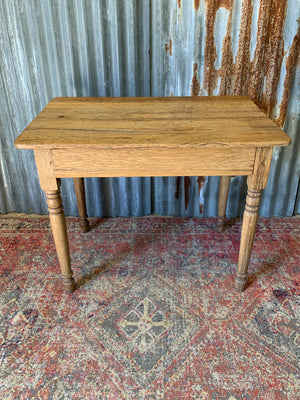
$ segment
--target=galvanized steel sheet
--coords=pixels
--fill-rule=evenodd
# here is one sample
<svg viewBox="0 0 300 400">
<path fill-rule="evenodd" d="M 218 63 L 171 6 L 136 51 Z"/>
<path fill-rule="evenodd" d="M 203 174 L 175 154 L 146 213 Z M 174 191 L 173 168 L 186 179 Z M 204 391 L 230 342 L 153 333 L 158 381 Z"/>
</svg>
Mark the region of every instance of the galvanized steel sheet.
<svg viewBox="0 0 300 400">
<path fill-rule="evenodd" d="M 275 149 L 267 188 L 264 193 L 260 213 L 265 216 L 284 216 L 299 212 L 300 139 L 299 90 L 300 68 L 299 56 L 300 34 L 300 0 L 295 0 L 83 0 L 0 0 L 0 212 L 47 213 L 45 198 L 40 188 L 32 151 L 17 151 L 12 142 L 54 96 L 165 96 L 248 95 L 269 116 L 291 136 L 294 143 L 287 149 Z M 88 213 L 92 216 L 167 214 L 186 216 L 216 216 L 219 178 L 215 177 L 128 178 L 110 179 L 86 179 Z M 228 217 L 241 216 L 244 205 L 246 189 L 245 177 L 232 177 L 228 206 Z M 76 201 L 71 179 L 65 179 L 62 186 L 62 193 L 66 214 L 77 215 Z"/>
</svg>

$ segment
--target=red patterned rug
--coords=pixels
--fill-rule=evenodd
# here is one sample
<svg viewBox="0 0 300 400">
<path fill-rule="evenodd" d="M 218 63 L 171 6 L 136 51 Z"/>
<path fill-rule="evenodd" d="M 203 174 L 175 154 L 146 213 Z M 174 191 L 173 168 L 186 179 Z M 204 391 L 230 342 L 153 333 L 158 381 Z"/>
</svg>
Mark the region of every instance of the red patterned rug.
<svg viewBox="0 0 300 400">
<path fill-rule="evenodd" d="M 6 216 L 0 218 L 0 354 L 1 360 L 0 399 L 173 399 L 214 399 L 239 400 L 262 399 L 268 400 L 299 399 L 299 284 L 300 246 L 299 218 L 273 219 L 259 219 L 249 273 L 249 286 L 243 294 L 236 293 L 233 288 L 238 253 L 241 222 L 229 222 L 226 231 L 221 234 L 216 232 L 214 219 L 192 219 L 161 217 L 101 219 L 91 219 L 92 230 L 87 234 L 80 233 L 77 218 L 67 218 L 71 255 L 77 289 L 71 296 L 63 293 L 59 275 L 59 268 L 49 225 L 48 218 L 14 218 Z"/>
</svg>

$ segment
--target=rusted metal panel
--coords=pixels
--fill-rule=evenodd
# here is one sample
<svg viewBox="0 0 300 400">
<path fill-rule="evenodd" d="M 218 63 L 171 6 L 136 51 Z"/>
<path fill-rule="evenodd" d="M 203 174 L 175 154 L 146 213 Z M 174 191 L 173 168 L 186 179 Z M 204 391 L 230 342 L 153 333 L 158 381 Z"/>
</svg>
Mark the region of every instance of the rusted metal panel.
<svg viewBox="0 0 300 400">
<path fill-rule="evenodd" d="M 172 57 L 167 53 L 161 63 L 167 64 L 167 69 L 175 72 L 171 84 L 167 80 L 165 86 L 172 89 L 172 95 L 224 95 L 228 94 L 247 95 L 271 118 L 288 132 L 293 139 L 293 145 L 288 149 L 274 151 L 269 183 L 264 195 L 261 210 L 262 215 L 291 215 L 296 197 L 299 175 L 297 160 L 298 146 L 295 125 L 300 118 L 295 106 L 298 102 L 298 97 L 290 95 L 299 84 L 299 61 L 298 63 L 300 31 L 299 29 L 300 3 L 294 0 L 287 1 L 271 0 L 246 0 L 242 1 L 224 0 L 210 0 L 194 1 L 192 8 L 191 2 L 182 0 L 176 4 L 176 15 L 165 37 L 172 36 Z M 237 177 L 232 179 L 228 210 L 230 216 L 241 215 L 246 189 L 245 179 Z M 217 178 L 208 178 L 206 186 L 204 215 L 215 215 L 217 208 Z M 187 67 L 191 73 L 188 81 L 186 73 Z M 187 28 L 182 30 L 182 25 Z M 168 89 L 162 88 L 167 93 Z M 190 188 L 186 185 L 186 191 Z"/>
<path fill-rule="evenodd" d="M 40 189 L 33 154 L 29 151 L 17 151 L 13 145 L 13 140 L 54 96 L 195 96 L 237 94 L 248 95 L 269 116 L 293 138 L 290 148 L 274 150 L 269 182 L 264 194 L 261 209 L 261 215 L 291 215 L 300 208 L 298 191 L 300 168 L 299 117 L 300 41 L 300 0 L 155 0 L 151 1 L 93 0 L 1 0 L 0 6 L 0 213 L 12 211 L 46 213 L 45 199 Z M 151 178 L 91 179 L 86 181 L 88 210 L 90 215 L 126 215 L 167 214 L 191 216 L 196 215 L 216 216 L 219 179 L 215 177 L 177 177 L 171 178 Z M 227 214 L 231 217 L 241 215 L 244 206 L 246 185 L 244 177 L 232 177 Z M 62 186 L 66 214 L 77 214 L 76 201 L 71 179 L 66 179 Z"/>
</svg>

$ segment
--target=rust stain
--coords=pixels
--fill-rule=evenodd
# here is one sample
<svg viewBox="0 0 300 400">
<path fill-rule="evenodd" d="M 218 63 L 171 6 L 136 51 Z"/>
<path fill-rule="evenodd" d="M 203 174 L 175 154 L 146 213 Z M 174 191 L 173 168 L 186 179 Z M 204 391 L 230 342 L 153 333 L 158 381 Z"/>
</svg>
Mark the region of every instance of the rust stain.
<svg viewBox="0 0 300 400">
<path fill-rule="evenodd" d="M 200 0 L 194 0 L 194 7 L 197 11 L 199 8 L 200 4 Z"/>
<path fill-rule="evenodd" d="M 233 0 L 204 0 L 206 17 L 205 28 L 206 32 L 204 54 L 204 77 L 201 86 L 208 95 L 213 95 L 214 90 L 217 86 L 218 78 L 221 78 L 219 95 L 233 94 L 240 95 L 247 95 L 254 100 L 267 115 L 271 116 L 276 103 L 278 85 L 284 57 L 284 34 L 286 14 L 288 0 L 260 0 L 257 25 L 256 46 L 252 62 L 250 56 L 251 31 L 253 12 L 253 0 L 243 0 L 240 25 L 238 49 L 236 59 L 233 59 L 232 44 Z M 284 83 L 284 93 L 280 108 L 280 112 L 275 122 L 282 126 L 285 120 L 288 104 L 288 100 L 291 83 L 294 75 L 294 68 L 299 53 L 300 41 L 299 30 L 292 44 L 286 64 L 286 75 Z M 230 12 L 227 27 L 227 31 L 222 46 L 222 57 L 220 69 L 216 71 L 215 64 L 217 58 L 214 33 L 217 12 L 220 7 L 226 8 Z M 196 62 L 193 66 L 193 74 L 191 84 L 191 96 L 199 95 L 200 85 L 197 74 L 198 65 Z M 199 9 L 200 1 L 194 0 L 194 8 Z"/>
<path fill-rule="evenodd" d="M 184 181 L 184 188 L 185 206 L 185 210 L 187 210 L 189 201 L 189 197 L 191 180 L 189 176 L 185 176 L 183 177 Z M 200 197 L 200 193 L 205 183 L 205 178 L 204 176 L 200 176 L 197 178 L 198 184 L 199 197 Z M 175 198 L 179 200 L 180 188 L 180 181 L 181 177 L 177 177 Z M 199 210 L 200 214 L 204 214 L 203 213 L 204 204 L 200 203 L 199 204 Z"/>
<path fill-rule="evenodd" d="M 169 52 L 170 56 L 174 55 L 172 53 L 172 40 L 170 36 L 169 43 L 170 44 L 166 43 L 165 46 L 165 51 L 168 52 Z"/>
<path fill-rule="evenodd" d="M 204 89 L 206 89 L 208 95 L 212 95 L 213 91 L 217 84 L 218 72 L 215 68 L 215 63 L 217 55 L 215 45 L 214 30 L 217 10 L 221 7 L 231 10 L 233 4 L 233 0 L 206 0 L 205 4 L 206 10 L 206 22 L 205 26 L 206 32 L 205 45 L 204 58 L 205 62 L 204 69 Z"/>
<path fill-rule="evenodd" d="M 208 7 L 216 12 L 221 7 L 225 8 L 229 11 L 232 7 L 234 2 L 234 0 L 205 0 L 205 4 L 208 10 Z M 194 4 L 197 3 L 199 8 L 200 0 L 194 0 Z"/>
<path fill-rule="evenodd" d="M 200 85 L 197 74 L 198 65 L 199 64 L 195 63 L 193 65 L 193 75 L 191 83 L 191 96 L 198 96 L 198 95 L 200 91 Z"/>
<path fill-rule="evenodd" d="M 185 210 L 187 210 L 189 201 L 189 197 L 191 180 L 189 176 L 185 176 L 183 177 L 184 181 L 184 188 L 185 206 Z M 197 178 L 198 184 L 199 197 L 200 197 L 200 193 L 205 183 L 205 178 L 204 176 L 200 176 Z M 181 177 L 177 177 L 175 198 L 179 200 L 180 190 L 180 181 Z M 201 203 L 199 203 L 199 210 L 200 214 L 203 214 L 203 209 L 204 205 Z"/>
<path fill-rule="evenodd" d="M 171 90 L 170 96 L 173 97 L 173 92 Z"/>
<path fill-rule="evenodd" d="M 261 0 L 260 5 L 258 23 L 256 47 L 253 60 L 250 65 L 250 82 L 248 88 L 248 96 L 252 98 L 256 103 L 260 107 L 270 116 L 273 100 L 276 96 L 276 91 L 280 73 L 280 69 L 283 56 L 283 33 L 285 16 L 286 14 L 287 0 Z"/>
<path fill-rule="evenodd" d="M 181 0 L 177 0 L 178 8 L 181 8 Z"/>
<path fill-rule="evenodd" d="M 280 76 L 282 62 L 284 55 L 284 42 L 283 37 L 286 13 L 287 5 L 287 0 L 273 0 L 270 9 L 268 25 L 269 38 L 266 51 L 265 66 L 265 78 L 264 91 L 262 94 L 261 107 L 269 117 L 276 103 L 277 88 Z"/>
<path fill-rule="evenodd" d="M 186 211 L 188 206 L 189 200 L 189 192 L 190 182 L 190 178 L 189 176 L 185 176 L 184 179 L 184 186 L 185 202 L 185 209 Z"/>
<path fill-rule="evenodd" d="M 189 201 L 189 193 L 190 181 L 190 177 L 188 176 L 184 176 L 184 187 L 185 205 L 185 210 L 187 209 Z M 179 199 L 180 187 L 180 178 L 182 177 L 177 177 L 176 185 L 176 189 L 175 198 L 178 199 Z"/>
<path fill-rule="evenodd" d="M 253 61 L 251 62 L 250 69 L 250 73 L 251 77 L 250 82 L 248 89 L 248 94 L 251 99 L 256 102 L 256 104 L 260 106 L 261 96 L 263 88 L 264 76 L 265 49 L 266 47 L 268 38 L 267 25 L 269 10 L 267 0 L 262 0 L 260 4 L 257 26 L 256 48 L 255 49 Z"/>
<path fill-rule="evenodd" d="M 245 0 L 243 4 L 240 27 L 239 42 L 238 49 L 235 62 L 235 67 L 233 83 L 233 94 L 238 95 L 246 95 L 248 91 L 248 87 L 250 71 L 250 53 L 251 31 L 251 26 L 253 10 L 252 0 Z"/>
<path fill-rule="evenodd" d="M 215 69 L 215 61 L 217 56 L 214 38 L 214 28 L 217 9 L 216 7 L 212 7 L 207 1 L 206 6 L 206 36 L 205 40 L 204 61 L 204 79 L 203 86 L 207 91 L 208 96 L 213 94 L 213 90 L 216 84 L 217 75 L 217 71 Z"/>
<path fill-rule="evenodd" d="M 227 9 L 228 10 L 230 10 L 233 6 L 234 0 L 221 0 L 217 1 L 211 0 L 214 4 L 215 1 L 215 3 L 219 3 L 219 4 L 218 8 L 223 7 Z"/>
<path fill-rule="evenodd" d="M 233 67 L 233 56 L 231 44 L 231 35 L 227 34 L 224 41 L 223 45 L 222 54 L 222 58 L 220 70 L 219 74 L 221 78 L 220 91 L 219 95 L 228 95 L 232 94 Z"/>
<path fill-rule="evenodd" d="M 198 182 L 199 198 L 200 196 L 200 194 L 205 182 L 205 177 L 201 176 L 199 176 L 197 180 Z M 203 214 L 204 206 L 204 204 L 200 203 L 199 204 L 199 213 L 202 214 Z"/>
<path fill-rule="evenodd" d="M 284 82 L 284 91 L 282 100 L 280 106 L 280 112 L 278 118 L 274 120 L 278 125 L 282 127 L 284 123 L 287 113 L 291 85 L 293 78 L 296 64 L 300 67 L 300 52 L 299 54 L 300 46 L 300 20 L 298 30 L 298 31 L 293 40 L 293 42 L 289 52 L 289 56 L 287 57 L 286 66 L 286 74 Z M 298 58 L 298 63 L 297 61 Z"/>
<path fill-rule="evenodd" d="M 232 88 L 233 72 L 234 68 L 233 63 L 232 40 L 231 34 L 232 28 L 233 7 L 231 7 L 227 26 L 227 30 L 226 35 L 223 42 L 222 51 L 222 58 L 220 68 L 219 75 L 221 79 L 220 90 L 220 95 L 228 95 L 232 94 Z"/>
</svg>

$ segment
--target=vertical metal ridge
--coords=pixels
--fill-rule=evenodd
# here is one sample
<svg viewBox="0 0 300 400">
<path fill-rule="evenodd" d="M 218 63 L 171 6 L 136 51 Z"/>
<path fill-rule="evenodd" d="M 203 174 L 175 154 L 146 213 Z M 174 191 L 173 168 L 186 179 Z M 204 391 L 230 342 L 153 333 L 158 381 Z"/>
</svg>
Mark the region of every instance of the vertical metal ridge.
<svg viewBox="0 0 300 400">
<path fill-rule="evenodd" d="M 75 61 L 73 57 L 72 48 L 72 37 L 69 23 L 68 4 L 68 0 L 60 0 L 52 3 L 52 15 L 55 35 L 55 45 L 59 62 L 59 75 L 61 91 L 58 95 L 71 96 L 77 96 L 81 88 L 79 84 L 76 80 L 76 72 L 74 66 Z"/>
<path fill-rule="evenodd" d="M 22 120 L 28 121 L 26 111 L 21 108 L 19 104 L 19 99 L 22 98 L 24 93 L 23 76 L 16 71 L 21 64 L 19 52 L 22 48 L 19 47 L 20 33 L 18 32 L 17 42 L 12 42 L 12 32 L 20 26 L 16 22 L 16 14 L 14 6 L 8 2 L 2 2 L 0 8 L 5 17 L 0 28 L 0 36 L 1 50 L 0 48 L 1 66 L 0 72 L 1 83 L 0 87 L 3 92 L 0 96 L 1 114 L 0 122 L 1 126 L 1 158 L 2 156 L 1 164 L 4 187 L 0 189 L 1 202 L 5 210 L 12 211 L 16 208 L 23 210 L 31 204 L 30 199 L 30 195 L 24 186 L 18 184 L 21 178 L 30 180 L 32 177 L 28 170 L 23 167 L 23 161 L 27 162 L 29 154 L 25 158 L 18 154 L 13 147 L 13 143 L 14 137 L 22 124 Z M 21 84 L 21 90 L 15 91 L 14 84 L 18 80 Z"/>
<path fill-rule="evenodd" d="M 88 50 L 89 60 L 89 65 L 91 77 L 90 94 L 93 96 L 105 96 L 105 80 L 104 61 L 103 38 L 102 25 L 103 27 L 102 18 L 102 11 L 99 2 L 94 2 L 86 1 L 86 23 L 87 33 L 89 44 Z"/>
<path fill-rule="evenodd" d="M 73 60 L 74 76 L 77 89 L 76 96 L 87 96 L 90 92 L 90 78 L 89 73 L 90 71 L 88 57 L 88 39 L 86 29 L 86 16 L 85 18 L 86 11 L 82 0 L 74 0 L 66 2 L 66 10 L 67 18 L 69 29 L 71 40 L 71 60 Z"/>
<path fill-rule="evenodd" d="M 184 0 L 127 1 L 115 0 L 55 0 L 32 2 L 25 0 L 2 0 L 0 4 L 0 169 L 0 212 L 17 211 L 43 213 L 47 212 L 44 196 L 40 189 L 33 153 L 29 151 L 17 151 L 13 144 L 15 137 L 24 129 L 52 97 L 59 96 L 160 96 L 247 94 L 279 125 L 290 135 L 293 141 L 289 148 L 274 151 L 268 186 L 264 193 L 260 215 L 292 215 L 299 207 L 300 146 L 299 141 L 299 65 L 300 27 L 297 21 L 300 15 L 300 4 L 298 0 L 241 0 L 214 2 L 207 0 L 188 1 Z M 123 215 L 168 214 L 190 216 L 196 215 L 215 216 L 217 211 L 218 177 L 152 178 L 86 179 L 88 211 L 90 215 L 112 216 Z M 245 199 L 245 177 L 232 177 L 229 196 L 228 217 L 241 215 Z M 72 179 L 63 180 L 62 192 L 66 214 L 77 215 L 77 209 Z"/>
</svg>

